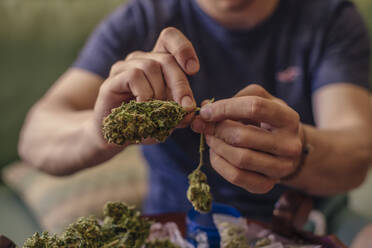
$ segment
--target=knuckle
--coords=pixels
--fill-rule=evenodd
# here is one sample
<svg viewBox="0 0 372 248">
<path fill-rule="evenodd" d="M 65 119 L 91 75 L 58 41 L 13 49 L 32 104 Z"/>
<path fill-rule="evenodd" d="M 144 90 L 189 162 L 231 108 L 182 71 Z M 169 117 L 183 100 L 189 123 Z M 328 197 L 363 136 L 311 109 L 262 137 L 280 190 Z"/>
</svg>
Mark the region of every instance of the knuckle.
<svg viewBox="0 0 372 248">
<path fill-rule="evenodd" d="M 255 116 L 259 115 L 259 113 L 263 110 L 264 106 L 264 104 L 262 100 L 263 99 L 257 98 L 259 97 L 254 97 L 253 99 L 252 97 L 251 103 L 251 107 L 249 115 L 251 116 Z"/>
<path fill-rule="evenodd" d="M 175 55 L 179 56 L 186 55 L 187 52 L 189 52 L 189 50 L 192 46 L 191 42 L 187 40 L 185 40 L 175 51 Z"/>
<path fill-rule="evenodd" d="M 231 170 L 229 177 L 229 181 L 234 184 L 237 185 L 241 185 L 242 183 L 242 178 L 241 174 L 238 169 L 234 169 L 236 170 Z"/>
<path fill-rule="evenodd" d="M 301 141 L 296 139 L 297 140 L 283 142 L 283 141 L 279 143 L 278 142 L 272 145 L 272 149 L 278 153 L 289 157 L 295 157 L 299 156 L 302 152 L 302 145 Z"/>
<path fill-rule="evenodd" d="M 130 60 L 135 58 L 142 54 L 142 52 L 140 51 L 135 51 L 130 53 L 126 56 L 125 60 Z"/>
<path fill-rule="evenodd" d="M 124 62 L 123 61 L 119 61 L 115 63 L 111 66 L 111 67 L 109 75 L 112 76 L 113 76 L 119 73 L 119 72 L 123 66 Z"/>
<path fill-rule="evenodd" d="M 282 161 L 280 164 L 280 169 L 278 171 L 278 178 L 282 178 L 287 176 L 291 174 L 293 172 L 294 168 L 294 162 L 289 160 L 285 160 L 287 161 Z"/>
<path fill-rule="evenodd" d="M 173 36 L 179 32 L 177 28 L 173 27 L 168 27 L 166 28 L 165 28 L 161 31 L 160 36 L 161 38 L 165 38 L 165 39 Z"/>
<path fill-rule="evenodd" d="M 296 140 L 298 141 L 294 143 L 293 148 L 293 155 L 297 157 L 300 156 L 301 156 L 303 149 L 303 145 L 301 141 L 300 140 Z"/>
<path fill-rule="evenodd" d="M 227 104 L 221 104 L 220 108 L 216 108 L 212 109 L 215 111 L 212 111 L 212 117 L 214 112 L 215 113 L 216 110 L 218 116 L 219 113 L 222 116 L 227 116 L 229 111 L 228 108 Z M 215 106 L 213 105 L 211 106 L 209 107 L 212 108 Z"/>
<path fill-rule="evenodd" d="M 263 194 L 268 193 L 270 191 L 274 188 L 275 184 L 271 181 L 267 180 L 264 180 L 258 184 L 256 190 L 256 192 L 254 193 Z"/>
<path fill-rule="evenodd" d="M 160 59 L 161 63 L 163 66 L 167 66 L 172 64 L 176 62 L 175 61 L 174 57 L 170 54 L 163 54 Z"/>
<path fill-rule="evenodd" d="M 151 72 L 157 71 L 159 67 L 159 65 L 156 61 L 152 60 L 144 60 L 142 63 L 142 67 L 144 71 Z"/>
<path fill-rule="evenodd" d="M 234 146 L 241 145 L 243 140 L 245 139 L 243 137 L 244 135 L 241 129 L 237 128 L 236 128 L 232 130 L 226 141 L 230 144 Z"/>
<path fill-rule="evenodd" d="M 269 148 L 271 152 L 272 153 L 277 154 L 284 153 L 280 150 L 282 150 L 280 141 L 279 140 L 275 140 L 268 146 L 270 146 Z"/>
<path fill-rule="evenodd" d="M 302 151 L 302 144 L 300 140 L 297 140 L 292 142 L 286 146 L 286 152 L 289 156 L 293 157 L 297 157 L 301 155 Z"/>
<path fill-rule="evenodd" d="M 242 169 L 244 169 L 246 164 L 249 164 L 249 160 L 250 160 L 246 153 L 242 152 L 236 157 L 237 162 L 236 166 Z"/>
<path fill-rule="evenodd" d="M 210 152 L 210 160 L 212 165 L 214 166 L 218 159 L 218 158 L 214 152 L 213 153 L 211 149 Z"/>
<path fill-rule="evenodd" d="M 143 73 L 141 69 L 135 68 L 131 69 L 128 73 L 128 76 L 130 81 L 135 81 L 139 80 L 142 76 L 142 72 Z"/>
<path fill-rule="evenodd" d="M 257 84 L 252 84 L 248 86 L 254 93 L 255 91 L 257 95 L 264 95 L 266 92 L 266 90 L 261 86 Z"/>
<path fill-rule="evenodd" d="M 177 80 L 179 81 L 175 81 L 172 85 L 172 90 L 175 98 L 181 97 L 181 96 L 189 94 L 190 90 L 191 91 L 186 80 Z"/>
</svg>

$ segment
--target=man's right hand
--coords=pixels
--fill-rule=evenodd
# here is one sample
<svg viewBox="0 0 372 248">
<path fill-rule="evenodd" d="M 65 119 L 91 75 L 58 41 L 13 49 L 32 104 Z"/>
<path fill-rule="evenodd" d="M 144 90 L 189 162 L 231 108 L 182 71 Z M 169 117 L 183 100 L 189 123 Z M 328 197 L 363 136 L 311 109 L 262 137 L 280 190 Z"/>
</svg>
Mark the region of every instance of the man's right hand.
<svg viewBox="0 0 372 248">
<path fill-rule="evenodd" d="M 194 74 L 199 70 L 199 62 L 194 49 L 190 42 L 181 32 L 174 28 L 166 28 L 161 33 L 154 48 L 151 52 L 134 52 L 128 55 L 125 60 L 117 62 L 111 69 L 109 77 L 105 79 L 93 73 L 77 68 L 72 68 L 62 75 L 41 99 L 34 105 L 27 117 L 20 136 L 18 149 L 23 160 L 46 172 L 56 175 L 66 175 L 99 164 L 108 160 L 126 147 L 107 143 L 103 136 L 101 128 L 103 119 L 110 113 L 112 108 L 120 106 L 122 102 L 126 102 L 132 99 L 143 101 L 151 99 L 163 99 L 174 100 L 190 111 L 181 124 L 187 124 L 191 121 L 193 110 L 196 104 L 186 76 Z"/>
<path fill-rule="evenodd" d="M 94 123 L 95 133 L 100 134 L 100 143 L 106 148 L 106 141 L 103 140 L 101 133 L 102 120 L 110 113 L 112 108 L 118 107 L 122 103 L 134 99 L 138 101 L 146 101 L 152 99 L 173 100 L 182 105 L 186 110 L 191 111 L 195 109 L 196 104 L 186 75 L 192 75 L 198 72 L 200 67 L 199 61 L 194 48 L 191 43 L 180 31 L 170 26 L 162 31 L 153 50 L 149 52 L 135 51 L 128 55 L 125 60 L 119 61 L 112 66 L 109 77 L 103 83 L 100 88 L 94 109 Z M 192 120 L 192 113 L 183 120 L 182 124 L 186 125 Z"/>
</svg>

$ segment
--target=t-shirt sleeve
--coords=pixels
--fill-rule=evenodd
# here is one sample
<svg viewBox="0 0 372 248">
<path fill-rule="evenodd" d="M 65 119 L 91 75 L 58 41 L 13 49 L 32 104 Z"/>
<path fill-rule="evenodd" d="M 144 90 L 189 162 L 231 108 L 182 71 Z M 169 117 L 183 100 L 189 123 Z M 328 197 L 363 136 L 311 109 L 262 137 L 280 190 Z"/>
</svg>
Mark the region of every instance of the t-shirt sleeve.
<svg viewBox="0 0 372 248">
<path fill-rule="evenodd" d="M 323 50 L 312 84 L 312 92 L 323 86 L 334 83 L 349 83 L 358 85 L 369 90 L 370 48 L 370 43 L 367 30 L 361 16 L 354 5 L 349 3 L 342 6 L 336 12 L 325 35 Z"/>
<path fill-rule="evenodd" d="M 117 61 L 123 59 L 129 53 L 134 50 L 138 50 L 141 45 L 141 40 L 139 30 L 141 24 L 137 22 L 142 19 L 138 16 L 141 13 L 133 0 L 131 3 L 121 6 L 107 18 L 96 28 L 87 41 L 84 47 L 81 51 L 77 59 L 72 66 L 73 67 L 84 69 L 99 75 L 105 79 L 109 74 L 111 66 Z"/>
</svg>

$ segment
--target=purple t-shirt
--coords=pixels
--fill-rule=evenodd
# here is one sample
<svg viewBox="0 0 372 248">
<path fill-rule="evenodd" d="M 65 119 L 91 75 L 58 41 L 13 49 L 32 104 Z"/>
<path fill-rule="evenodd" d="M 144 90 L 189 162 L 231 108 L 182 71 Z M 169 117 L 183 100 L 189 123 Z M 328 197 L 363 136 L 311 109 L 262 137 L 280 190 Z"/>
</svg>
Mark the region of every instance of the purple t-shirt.
<svg viewBox="0 0 372 248">
<path fill-rule="evenodd" d="M 113 63 L 124 58 L 129 53 L 135 50 L 151 51 L 162 29 L 169 26 L 174 26 L 181 30 L 193 44 L 200 60 L 201 68 L 198 74 L 189 78 L 191 86 L 198 105 L 205 99 L 215 98 L 216 100 L 231 97 L 241 89 L 252 83 L 260 84 L 272 94 L 284 100 L 300 114 L 303 123 L 314 124 L 311 102 L 311 94 L 322 86 L 345 81 L 368 89 L 369 75 L 369 41 L 367 32 L 362 20 L 354 5 L 350 1 L 336 0 L 282 0 L 273 15 L 253 29 L 247 30 L 230 30 L 221 26 L 199 8 L 195 0 L 135 0 L 119 8 L 103 22 L 92 35 L 73 66 L 85 69 L 106 78 Z M 150 170 L 149 179 L 150 183 L 149 192 L 144 208 L 145 213 L 155 213 L 186 210 L 191 207 L 186 198 L 187 176 L 197 165 L 199 136 L 188 129 L 181 129 L 175 131 L 165 143 L 142 147 L 143 153 L 148 162 Z M 252 194 L 226 181 L 210 167 L 209 163 L 203 168 L 207 175 L 215 201 L 230 204 L 236 207 L 245 215 L 267 221 L 271 215 L 274 203 L 286 188 L 279 185 L 267 194 L 259 195 Z"/>
</svg>

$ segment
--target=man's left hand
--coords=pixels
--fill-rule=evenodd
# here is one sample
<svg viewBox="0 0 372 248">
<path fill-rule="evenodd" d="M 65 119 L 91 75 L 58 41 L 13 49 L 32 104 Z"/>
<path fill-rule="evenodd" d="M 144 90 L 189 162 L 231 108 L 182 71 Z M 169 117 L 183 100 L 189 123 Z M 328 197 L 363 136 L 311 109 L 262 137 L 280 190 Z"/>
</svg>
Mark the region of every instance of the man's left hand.
<svg viewBox="0 0 372 248">
<path fill-rule="evenodd" d="M 253 193 L 265 193 L 271 190 L 280 179 L 293 173 L 297 166 L 302 149 L 299 114 L 279 99 L 274 97 L 261 87 L 257 85 L 250 85 L 239 92 L 235 97 L 218 101 L 214 103 L 204 104 L 199 115 L 192 124 L 193 131 L 205 133 L 207 143 L 210 148 L 210 161 L 214 169 L 228 181 Z"/>
</svg>

